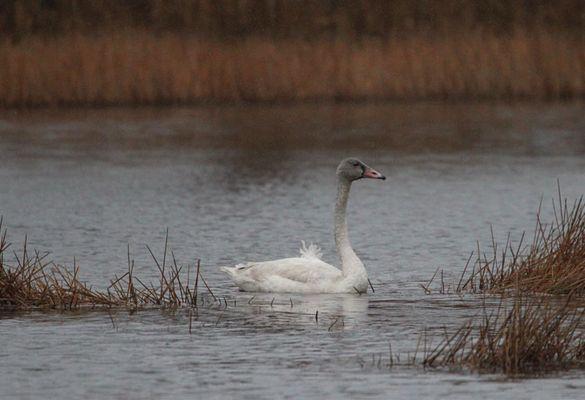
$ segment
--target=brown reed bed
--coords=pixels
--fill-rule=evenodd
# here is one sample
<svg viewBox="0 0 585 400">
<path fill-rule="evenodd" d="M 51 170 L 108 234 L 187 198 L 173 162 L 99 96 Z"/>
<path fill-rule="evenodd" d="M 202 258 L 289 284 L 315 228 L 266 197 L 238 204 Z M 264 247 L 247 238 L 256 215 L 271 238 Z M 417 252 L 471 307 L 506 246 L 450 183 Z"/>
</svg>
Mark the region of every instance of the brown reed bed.
<svg viewBox="0 0 585 400">
<path fill-rule="evenodd" d="M 511 297 L 503 298 L 498 309 L 492 310 L 484 306 L 482 319 L 476 324 L 472 321 L 466 323 L 431 350 L 426 351 L 422 363 L 425 367 L 465 368 L 480 372 L 501 373 L 508 375 L 520 375 L 549 372 L 562 369 L 585 367 L 585 337 L 583 333 L 584 311 L 582 307 L 575 307 L 571 297 L 560 300 L 549 297 L 525 297 L 521 294 Z"/>
<path fill-rule="evenodd" d="M 221 38 L 254 36 L 314 38 L 321 35 L 360 37 L 370 36 L 385 37 L 395 34 L 407 34 L 424 31 L 440 34 L 446 32 L 465 32 L 475 28 L 501 33 L 511 32 L 519 28 L 545 27 L 557 30 L 582 32 L 585 27 L 583 16 L 585 5 L 581 0 L 536 1 L 516 0 L 362 0 L 358 1 L 320 0 L 138 0 L 129 1 L 108 0 L 3 0 L 0 4 L 0 35 L 10 35 L 17 38 L 33 34 L 53 35 L 113 30 L 125 27 L 150 30 L 154 32 L 185 32 L 211 37 Z"/>
<path fill-rule="evenodd" d="M 428 295 L 435 291 L 442 293 L 501 293 L 517 291 L 525 293 L 534 293 L 554 295 L 572 295 L 579 298 L 585 295 L 585 201 L 582 197 L 572 202 L 563 197 L 559 186 L 557 200 L 552 202 L 553 216 L 551 222 L 543 222 L 541 215 L 542 203 L 536 214 L 536 222 L 530 245 L 525 244 L 526 234 L 522 234 L 517 244 L 512 244 L 510 234 L 502 247 L 496 242 L 492 230 L 492 239 L 488 251 L 483 251 L 478 242 L 476 250 L 472 253 L 455 283 L 446 283 L 443 269 L 438 268 L 427 284 L 420 285 Z"/>
<path fill-rule="evenodd" d="M 532 242 L 528 245 L 524 244 L 524 233 L 517 244 L 513 246 L 509 234 L 505 245 L 499 249 L 492 232 L 491 250 L 483 253 L 479 245 L 475 253 L 475 263 L 472 254 L 457 281 L 452 284 L 445 284 L 443 272 L 438 269 L 427 285 L 421 285 L 427 294 L 432 292 L 431 285 L 440 275 L 439 293 L 449 293 L 500 294 L 500 305 L 494 308 L 483 303 L 483 315 L 479 321 L 469 321 L 431 350 L 425 347 L 423 365 L 431 367 L 467 368 L 481 372 L 500 372 L 508 375 L 531 374 L 569 368 L 583 368 L 585 364 L 585 311 L 583 300 L 585 293 L 585 204 L 582 197 L 571 203 L 562 196 L 559 184 L 558 199 L 552 202 L 553 217 L 551 222 L 543 222 L 541 216 L 542 203 L 538 210 Z"/>
<path fill-rule="evenodd" d="M 493 373 L 516 377 L 540 375 L 561 370 L 585 368 L 585 304 L 582 300 L 571 297 L 527 296 L 518 291 L 512 296 L 502 295 L 498 298 L 484 297 L 480 309 L 480 314 L 473 317 L 459 327 L 445 326 L 443 334 L 439 334 L 434 330 L 424 330 L 420 334 L 414 351 L 403 353 L 394 352 L 390 343 L 388 355 L 373 353 L 371 362 L 362 357 L 358 357 L 358 362 L 362 368 L 370 368 L 385 369 L 397 367 L 420 367 L 432 369 L 448 369 L 452 371 L 469 371 L 481 373 Z"/>
<path fill-rule="evenodd" d="M 133 310 L 150 307 L 194 307 L 205 303 L 205 297 L 210 295 L 214 302 L 221 302 L 215 296 L 202 275 L 199 259 L 193 267 L 178 265 L 166 241 L 162 263 L 158 260 L 150 249 L 148 249 L 159 273 L 158 285 L 144 283 L 134 272 L 134 263 L 128 252 L 128 270 L 122 276 L 114 276 L 106 290 L 98 290 L 89 285 L 81 279 L 79 266 L 75 265 L 71 268 L 57 265 L 47 260 L 47 254 L 41 254 L 37 251 L 29 252 L 26 239 L 21 250 L 14 252 L 15 263 L 11 266 L 6 259 L 11 244 L 7 241 L 6 229 L 2 233 L 2 220 L 0 219 L 0 300 L 0 309 L 22 310 L 39 309 L 48 309 L 71 310 L 89 308 L 123 308 Z"/>
<path fill-rule="evenodd" d="M 135 30 L 64 34 L 56 36 L 27 36 L 16 41 L 7 36 L 0 38 L 0 107 L 139 105 L 185 104 L 236 102 L 293 102 L 312 101 L 510 99 L 581 99 L 585 97 L 585 39 L 580 35 L 541 29 L 517 29 L 507 35 L 478 30 L 461 33 L 435 35 L 423 32 L 383 37 L 346 37 L 305 39 L 252 36 L 235 39 L 219 39 L 174 32 L 154 33 Z"/>
</svg>

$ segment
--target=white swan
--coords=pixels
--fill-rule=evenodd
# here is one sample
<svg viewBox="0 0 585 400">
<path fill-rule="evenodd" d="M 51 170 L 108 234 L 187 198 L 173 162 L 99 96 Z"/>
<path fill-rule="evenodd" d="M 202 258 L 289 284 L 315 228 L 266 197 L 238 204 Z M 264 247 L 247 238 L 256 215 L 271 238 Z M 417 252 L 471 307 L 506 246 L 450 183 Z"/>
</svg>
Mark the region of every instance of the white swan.
<svg viewBox="0 0 585 400">
<path fill-rule="evenodd" d="M 337 168 L 338 189 L 334 220 L 335 228 L 334 234 L 336 246 L 341 262 L 341 270 L 321 260 L 320 248 L 314 245 L 306 246 L 302 242 L 301 256 L 270 261 L 260 262 L 250 262 L 239 264 L 234 267 L 220 267 L 222 271 L 228 274 L 237 286 L 244 291 L 263 292 L 316 293 L 366 293 L 368 286 L 368 277 L 364 265 L 353 250 L 349 241 L 346 220 L 346 210 L 351 185 L 353 181 L 363 178 L 386 179 L 382 174 L 355 158 L 349 158 L 342 161 Z"/>
</svg>

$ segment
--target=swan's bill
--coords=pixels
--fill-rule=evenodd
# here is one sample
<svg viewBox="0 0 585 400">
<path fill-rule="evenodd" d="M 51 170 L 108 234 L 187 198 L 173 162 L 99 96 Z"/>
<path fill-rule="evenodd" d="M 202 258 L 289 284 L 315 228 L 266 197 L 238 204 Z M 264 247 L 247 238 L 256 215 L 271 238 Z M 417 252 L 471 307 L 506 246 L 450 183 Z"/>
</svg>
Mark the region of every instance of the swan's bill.
<svg viewBox="0 0 585 400">
<path fill-rule="evenodd" d="M 364 178 L 379 179 L 384 180 L 387 178 L 379 172 L 373 169 L 374 168 L 367 167 L 364 172 L 363 175 Z"/>
</svg>

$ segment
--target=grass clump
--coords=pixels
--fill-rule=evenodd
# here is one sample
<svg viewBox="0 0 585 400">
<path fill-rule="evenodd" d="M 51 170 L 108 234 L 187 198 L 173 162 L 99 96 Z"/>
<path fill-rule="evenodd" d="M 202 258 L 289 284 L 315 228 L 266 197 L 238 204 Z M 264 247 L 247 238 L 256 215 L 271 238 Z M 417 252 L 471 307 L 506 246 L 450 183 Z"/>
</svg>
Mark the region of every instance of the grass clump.
<svg viewBox="0 0 585 400">
<path fill-rule="evenodd" d="M 2 220 L 0 219 L 0 290 L 0 309 L 15 309 L 19 310 L 38 309 L 51 309 L 72 310 L 84 308 L 118 308 L 135 309 L 149 307 L 196 307 L 198 302 L 198 287 L 200 283 L 204 284 L 211 296 L 217 300 L 201 274 L 198 260 L 191 279 L 189 267 L 179 267 L 171 251 L 172 262 L 167 264 L 168 244 L 166 239 L 162 264 L 158 261 L 153 252 L 147 247 L 159 272 L 159 281 L 157 285 L 146 284 L 134 274 L 134 264 L 128 252 L 128 270 L 122 276 L 114 276 L 106 290 L 95 289 L 80 279 L 79 266 L 75 265 L 71 268 L 58 265 L 46 260 L 49 253 L 41 254 L 37 251 L 29 252 L 26 239 L 21 250 L 14 253 L 15 264 L 11 265 L 5 260 L 10 244 L 7 240 L 6 230 L 2 231 Z M 201 303 L 206 300 L 199 295 Z"/>
<path fill-rule="evenodd" d="M 471 322 L 466 323 L 453 334 L 447 337 L 424 357 L 423 364 L 428 367 L 466 367 L 479 372 L 499 372 L 508 375 L 534 374 L 562 369 L 583 367 L 585 363 L 585 340 L 581 330 L 584 310 L 573 306 L 570 297 L 561 302 L 551 297 L 525 297 L 519 294 L 510 298 L 502 299 L 499 307 L 490 313 L 484 305 L 484 315 L 476 326 Z"/>
<path fill-rule="evenodd" d="M 541 220 L 541 207 L 539 207 L 532 242 L 525 246 L 525 234 L 523 234 L 518 244 L 513 246 L 509 236 L 501 252 L 492 236 L 491 252 L 481 252 L 478 244 L 475 261 L 470 269 L 471 255 L 456 284 L 447 288 L 443 282 L 440 291 L 445 292 L 452 290 L 457 293 L 493 293 L 514 290 L 530 293 L 544 293 L 554 295 L 572 294 L 578 296 L 585 296 L 585 203 L 581 197 L 572 203 L 563 198 L 559 189 L 557 201 L 553 201 L 554 218 L 548 224 Z M 437 274 L 436 272 L 430 282 L 422 287 L 429 294 L 429 287 Z"/>
<path fill-rule="evenodd" d="M 583 334 L 584 312 L 582 297 L 585 293 L 585 204 L 582 197 L 571 203 L 563 197 L 559 185 L 557 201 L 553 200 L 553 217 L 551 222 L 542 222 L 539 206 L 532 242 L 528 245 L 524 245 L 525 233 L 517 245 L 513 245 L 509 235 L 503 249 L 499 249 L 493 234 L 490 253 L 482 252 L 478 244 L 475 262 L 471 263 L 473 252 L 455 285 L 445 285 L 441 271 L 439 292 L 446 293 L 500 294 L 500 304 L 495 309 L 486 305 L 484 297 L 483 316 L 478 322 L 469 321 L 445 339 L 431 351 L 425 351 L 423 365 L 430 367 L 468 368 L 480 372 L 499 372 L 509 375 L 532 374 L 570 368 L 581 368 L 585 366 L 585 338 Z M 438 275 L 438 269 L 429 282 L 422 286 L 426 293 L 431 293 L 430 286 Z"/>
</svg>

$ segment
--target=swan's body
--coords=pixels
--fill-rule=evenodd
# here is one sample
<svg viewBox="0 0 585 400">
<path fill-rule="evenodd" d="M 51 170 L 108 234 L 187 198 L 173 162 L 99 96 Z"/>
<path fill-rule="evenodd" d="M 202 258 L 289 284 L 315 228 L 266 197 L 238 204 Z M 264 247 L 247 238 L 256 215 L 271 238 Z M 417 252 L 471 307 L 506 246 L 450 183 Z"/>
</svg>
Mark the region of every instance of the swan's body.
<svg viewBox="0 0 585 400">
<path fill-rule="evenodd" d="M 366 293 L 368 286 L 368 277 L 364 265 L 352 249 L 348 236 L 346 218 L 347 204 L 352 181 L 363 178 L 386 179 L 383 175 L 355 159 L 348 159 L 341 162 L 337 170 L 338 182 L 338 191 L 335 209 L 335 239 L 337 251 L 340 257 L 342 268 L 341 270 L 321 260 L 321 253 L 319 248 L 313 244 L 308 247 L 303 243 L 300 257 L 288 258 L 262 262 L 251 262 L 239 264 L 231 268 L 222 266 L 221 270 L 227 273 L 238 287 L 243 291 L 266 292 L 315 293 Z"/>
</svg>

